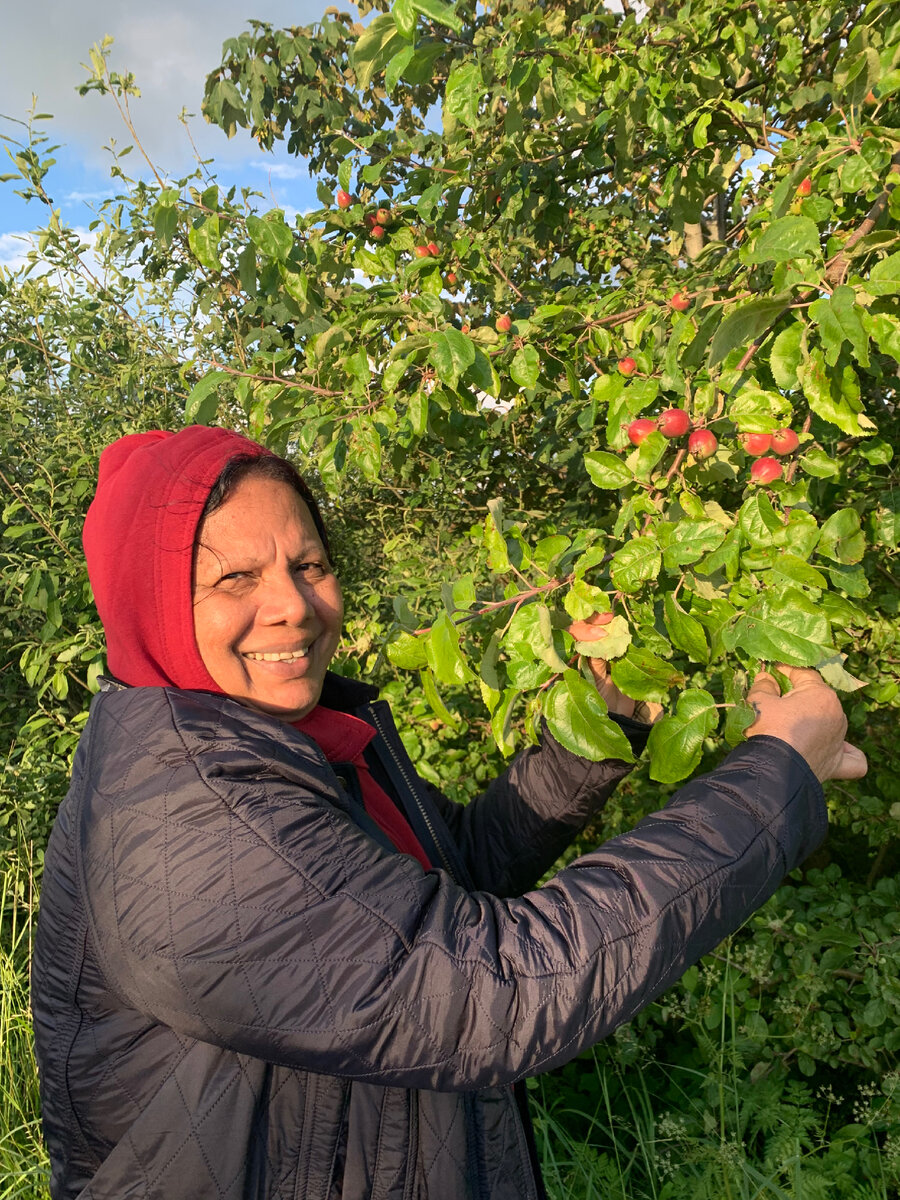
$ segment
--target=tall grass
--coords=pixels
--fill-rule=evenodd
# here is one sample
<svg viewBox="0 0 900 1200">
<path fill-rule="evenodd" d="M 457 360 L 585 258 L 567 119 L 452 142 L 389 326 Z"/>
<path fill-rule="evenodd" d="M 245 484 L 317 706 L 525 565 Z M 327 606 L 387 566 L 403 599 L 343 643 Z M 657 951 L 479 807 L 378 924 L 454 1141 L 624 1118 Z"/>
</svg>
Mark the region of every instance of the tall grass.
<svg viewBox="0 0 900 1200">
<path fill-rule="evenodd" d="M 33 1051 L 28 995 L 28 978 L 36 901 L 34 893 L 32 864 L 26 855 L 24 863 L 12 857 L 0 870 L 0 1200 L 48 1200 L 49 1161 L 41 1137 L 37 1074 Z"/>
</svg>

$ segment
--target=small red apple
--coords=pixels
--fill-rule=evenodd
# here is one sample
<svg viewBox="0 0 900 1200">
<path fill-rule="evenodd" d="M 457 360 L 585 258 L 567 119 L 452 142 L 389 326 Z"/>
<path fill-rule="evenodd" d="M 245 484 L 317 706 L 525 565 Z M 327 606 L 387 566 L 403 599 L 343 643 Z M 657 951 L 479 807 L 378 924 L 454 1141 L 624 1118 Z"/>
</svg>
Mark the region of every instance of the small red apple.
<svg viewBox="0 0 900 1200">
<path fill-rule="evenodd" d="M 352 206 L 354 201 L 352 195 L 341 189 L 336 192 L 336 202 L 339 208 L 345 210 Z"/>
<path fill-rule="evenodd" d="M 627 377 L 631 376 L 637 368 L 637 364 L 633 357 L 627 356 L 618 361 L 618 369 L 621 374 Z"/>
<path fill-rule="evenodd" d="M 691 301 L 687 293 L 682 291 L 678 291 L 671 296 L 669 300 L 669 305 L 677 311 L 682 312 L 687 310 L 690 306 Z"/>
<path fill-rule="evenodd" d="M 369 213 L 364 215 L 363 222 L 368 232 L 370 232 L 377 223 L 376 218 L 374 214 Z"/>
<path fill-rule="evenodd" d="M 648 435 L 656 430 L 657 426 L 654 420 L 647 418 L 633 420 L 628 427 L 627 434 L 630 441 L 634 446 L 639 446 Z"/>
<path fill-rule="evenodd" d="M 414 252 L 415 256 L 422 258 L 429 256 L 429 250 L 427 245 L 416 245 L 414 248 Z"/>
<path fill-rule="evenodd" d="M 461 332 L 465 334 L 469 333 L 471 328 L 470 324 L 464 323 L 461 327 Z"/>
<path fill-rule="evenodd" d="M 796 192 L 797 196 L 806 197 L 812 193 L 813 187 L 811 178 L 808 176 L 801 181 L 797 187 Z"/>
<path fill-rule="evenodd" d="M 502 314 L 496 319 L 495 328 L 499 333 L 507 333 L 510 331 L 512 323 L 511 317 L 507 314 Z"/>
<path fill-rule="evenodd" d="M 752 456 L 757 457 L 765 454 L 771 449 L 771 435 L 764 433 L 742 433 L 739 438 L 740 443 L 745 452 Z"/>
<path fill-rule="evenodd" d="M 385 228 L 391 224 L 392 220 L 392 215 L 390 210 L 381 206 L 375 213 L 375 218 L 378 224 Z"/>
<path fill-rule="evenodd" d="M 374 224 L 370 231 L 370 236 L 376 240 L 380 240 L 384 238 L 385 234 L 385 230 L 380 224 Z"/>
<path fill-rule="evenodd" d="M 799 438 L 796 432 L 789 428 L 783 428 L 776 431 L 771 437 L 771 448 L 774 453 L 780 456 L 789 455 L 799 446 Z"/>
<path fill-rule="evenodd" d="M 752 482 L 763 484 L 772 482 L 781 478 L 783 474 L 783 464 L 773 457 L 761 457 L 754 462 L 750 473 Z"/>
<path fill-rule="evenodd" d="M 671 408 L 661 414 L 658 421 L 658 428 L 668 438 L 678 438 L 687 433 L 690 427 L 690 419 L 688 414 L 685 410 L 678 408 Z"/>
<path fill-rule="evenodd" d="M 458 281 L 457 275 L 453 271 L 449 271 L 445 276 L 445 281 L 449 287 L 455 287 Z"/>
<path fill-rule="evenodd" d="M 427 244 L 427 250 L 431 256 L 436 257 L 440 254 L 440 248 L 437 243 L 432 241 Z"/>
<path fill-rule="evenodd" d="M 702 461 L 714 455 L 718 447 L 718 441 L 714 434 L 708 429 L 699 429 L 692 432 L 688 440 L 688 449 L 696 460 Z"/>
</svg>

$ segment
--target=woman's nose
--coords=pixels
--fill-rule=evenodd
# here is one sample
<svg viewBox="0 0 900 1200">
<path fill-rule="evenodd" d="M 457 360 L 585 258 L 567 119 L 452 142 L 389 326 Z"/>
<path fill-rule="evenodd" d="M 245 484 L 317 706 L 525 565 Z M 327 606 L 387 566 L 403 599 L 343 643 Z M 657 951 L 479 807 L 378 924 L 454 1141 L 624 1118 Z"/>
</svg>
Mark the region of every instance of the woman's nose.
<svg viewBox="0 0 900 1200">
<path fill-rule="evenodd" d="M 268 624 L 284 623 L 294 625 L 299 625 L 312 619 L 316 613 L 312 589 L 294 571 L 286 570 L 268 578 L 263 585 L 264 590 L 259 611 L 259 619 Z"/>
</svg>

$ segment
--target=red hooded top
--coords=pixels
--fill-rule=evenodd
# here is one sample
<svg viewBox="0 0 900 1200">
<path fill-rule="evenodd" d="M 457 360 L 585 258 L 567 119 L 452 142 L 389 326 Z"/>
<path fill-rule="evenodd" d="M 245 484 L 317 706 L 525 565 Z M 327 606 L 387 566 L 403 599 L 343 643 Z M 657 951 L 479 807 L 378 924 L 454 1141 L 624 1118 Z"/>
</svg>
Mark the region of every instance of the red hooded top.
<svg viewBox="0 0 900 1200">
<path fill-rule="evenodd" d="M 199 520 L 210 491 L 227 463 L 237 455 L 263 456 L 271 452 L 239 434 L 220 428 L 193 425 L 174 433 L 155 431 L 124 436 L 101 452 L 97 490 L 84 524 L 83 543 L 96 604 L 106 634 L 108 667 L 112 675 L 132 686 L 165 686 L 223 693 L 203 664 L 194 633 L 192 594 L 193 549 Z M 370 775 L 361 754 L 375 732 L 366 722 L 319 706 L 294 726 L 314 738 L 330 761 L 352 761 L 357 766 L 366 810 L 398 847 L 428 866 L 427 857 L 401 813 Z"/>
</svg>

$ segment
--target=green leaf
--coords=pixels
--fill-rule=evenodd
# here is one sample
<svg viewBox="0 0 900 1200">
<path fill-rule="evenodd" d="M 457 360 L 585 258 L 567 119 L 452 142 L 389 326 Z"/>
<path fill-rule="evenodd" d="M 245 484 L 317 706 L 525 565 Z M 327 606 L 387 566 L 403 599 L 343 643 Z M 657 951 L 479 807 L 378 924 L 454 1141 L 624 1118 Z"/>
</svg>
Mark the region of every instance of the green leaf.
<svg viewBox="0 0 900 1200">
<path fill-rule="evenodd" d="M 633 475 L 631 471 L 621 459 L 611 453 L 603 452 L 589 452 L 584 455 L 584 462 L 588 475 L 595 486 L 602 489 L 613 490 L 619 490 L 633 481 Z"/>
<path fill-rule="evenodd" d="M 803 326 L 799 321 L 795 320 L 778 334 L 773 342 L 769 359 L 771 371 L 777 387 L 785 391 L 791 391 L 798 387 L 797 368 L 801 360 L 801 344 L 803 333 Z"/>
<path fill-rule="evenodd" d="M 511 735 L 513 707 L 521 692 L 517 687 L 505 689 L 491 716 L 491 731 L 497 745 L 506 758 L 514 751 L 514 743 Z"/>
<path fill-rule="evenodd" d="M 792 553 L 781 553 L 772 562 L 771 571 L 776 583 L 783 582 L 791 582 L 804 586 L 824 590 L 829 585 L 823 574 L 803 559 Z"/>
<path fill-rule="evenodd" d="M 875 296 L 886 295 L 892 295 L 900 292 L 900 251 L 879 261 L 872 269 L 865 285 L 866 290 Z"/>
<path fill-rule="evenodd" d="M 434 335 L 429 357 L 440 382 L 452 389 L 456 388 L 460 376 L 476 361 L 476 348 L 474 342 L 460 331 L 450 328 Z"/>
<path fill-rule="evenodd" d="M 247 230 L 254 243 L 264 257 L 281 262 L 286 260 L 293 246 L 293 235 L 284 220 L 283 213 L 279 210 L 273 210 L 262 218 L 250 214 L 247 218 Z"/>
<path fill-rule="evenodd" d="M 475 677 L 467 665 L 460 650 L 458 630 L 446 613 L 442 612 L 435 621 L 425 641 L 425 648 L 428 664 L 437 681 L 445 685 L 456 686 L 469 682 Z"/>
<path fill-rule="evenodd" d="M 809 314 L 817 324 L 824 349 L 826 362 L 831 366 L 836 363 L 844 340 L 850 342 L 857 358 L 863 366 L 869 366 L 868 337 L 861 320 L 861 310 L 856 306 L 854 289 L 847 286 L 838 286 L 830 297 L 824 297 L 812 303 L 809 308 Z"/>
<path fill-rule="evenodd" d="M 438 692 L 435 680 L 430 670 L 420 672 L 420 678 L 426 699 L 433 712 L 438 719 L 452 726 L 459 726 L 460 718 L 445 705 Z"/>
<path fill-rule="evenodd" d="M 709 657 L 709 650 L 704 630 L 699 622 L 682 609 L 672 593 L 667 593 L 664 598 L 664 619 L 672 644 L 687 654 L 692 662 L 705 663 Z"/>
<path fill-rule="evenodd" d="M 648 741 L 648 749 L 651 761 L 650 778 L 662 783 L 674 784 L 690 775 L 701 761 L 704 740 L 715 731 L 718 724 L 718 714 L 713 697 L 708 692 L 698 689 L 689 691 L 679 696 L 674 714 L 664 716 L 652 727 Z"/>
<path fill-rule="evenodd" d="M 799 458 L 800 467 L 804 472 L 817 478 L 832 478 L 840 474 L 840 465 L 822 450 L 813 447 Z"/>
<path fill-rule="evenodd" d="M 671 540 L 664 550 L 663 560 L 668 570 L 697 561 L 706 554 L 715 550 L 725 539 L 726 531 L 719 522 L 708 520 L 684 520 L 677 523 L 672 533 Z"/>
<path fill-rule="evenodd" d="M 407 41 L 399 31 L 393 16 L 389 12 L 373 19 L 356 42 L 351 53 L 351 59 L 359 87 L 362 91 L 368 88 L 376 75 L 382 71 L 390 59 L 407 45 Z"/>
<path fill-rule="evenodd" d="M 619 658 L 626 652 L 632 641 L 632 635 L 626 619 L 621 616 L 616 616 L 602 628 L 603 636 L 591 641 L 575 641 L 574 648 L 577 653 L 588 658 L 598 658 L 608 661 Z"/>
<path fill-rule="evenodd" d="M 750 263 L 777 262 L 792 262 L 800 258 L 808 257 L 815 258 L 821 256 L 818 227 L 814 221 L 808 217 L 797 215 L 788 215 L 772 222 L 763 230 L 754 243 L 748 258 Z"/>
<path fill-rule="evenodd" d="M 662 563 L 660 551 L 656 540 L 651 537 L 638 537 L 627 543 L 614 553 L 610 565 L 610 575 L 616 587 L 621 591 L 630 593 L 639 591 L 643 583 L 657 577 Z"/>
<path fill-rule="evenodd" d="M 769 298 L 752 300 L 737 307 L 721 322 L 710 344 L 708 360 L 711 367 L 716 365 L 738 346 L 747 348 L 774 322 L 787 306 L 790 300 L 789 293 Z"/>
<path fill-rule="evenodd" d="M 763 493 L 756 493 L 748 498 L 741 507 L 738 516 L 738 525 L 743 536 L 750 545 L 756 547 L 772 546 L 773 542 L 783 531 L 784 523 L 775 510 L 767 495 Z"/>
<path fill-rule="evenodd" d="M 186 401 L 184 419 L 186 425 L 194 424 L 209 425 L 214 423 L 220 399 L 217 389 L 231 378 L 228 372 L 215 370 L 207 373 L 191 390 Z"/>
<path fill-rule="evenodd" d="M 484 88 L 480 67 L 477 62 L 470 62 L 454 65 L 446 84 L 444 100 L 445 111 L 469 129 L 474 129 L 477 125 L 479 105 Z"/>
<path fill-rule="evenodd" d="M 798 378 L 810 407 L 819 417 L 852 436 L 868 436 L 877 428 L 867 416 L 851 406 L 847 399 L 837 390 L 837 381 L 829 373 L 821 350 L 814 348 L 809 354 L 806 362 L 801 362 L 798 368 Z"/>
<path fill-rule="evenodd" d="M 540 359 L 537 349 L 532 345 L 528 344 L 521 347 L 516 353 L 510 366 L 510 374 L 513 380 L 523 388 L 534 388 L 538 380 L 540 369 Z"/>
<path fill-rule="evenodd" d="M 668 662 L 646 649 L 631 645 L 625 657 L 611 664 L 610 672 L 613 682 L 627 696 L 633 699 L 667 703 L 669 690 L 684 683 L 684 676 Z"/>
<path fill-rule="evenodd" d="M 415 670 L 420 670 L 427 665 L 427 656 L 424 638 L 405 632 L 400 632 L 387 644 L 385 652 L 388 659 L 392 664 L 402 669 Z"/>
<path fill-rule="evenodd" d="M 213 214 L 198 219 L 189 231 L 188 238 L 190 249 L 201 266 L 210 271 L 221 271 L 221 264 L 218 254 L 218 247 L 221 235 L 220 220 L 218 214 Z"/>
<path fill-rule="evenodd" d="M 811 599 L 794 588 L 766 593 L 739 617 L 727 639 L 731 648 L 740 647 L 754 658 L 768 663 L 781 662 L 797 666 L 812 666 L 832 652 L 830 625 L 821 608 Z"/>
<path fill-rule="evenodd" d="M 462 32 L 463 27 L 462 20 L 457 16 L 454 6 L 444 3 L 440 0 L 412 0 L 412 5 L 416 11 L 437 24 L 445 26 L 458 34 Z"/>
<path fill-rule="evenodd" d="M 853 564 L 861 561 L 865 552 L 865 537 L 861 530 L 859 513 L 855 510 L 847 508 L 836 511 L 825 522 L 821 528 L 817 549 L 820 554 L 843 564 Z"/>
<path fill-rule="evenodd" d="M 394 0 L 390 10 L 397 28 L 397 29 L 404 38 L 411 40 L 415 34 L 416 24 L 416 10 L 412 0 Z"/>
<path fill-rule="evenodd" d="M 631 457 L 634 467 L 634 473 L 637 478 L 644 480 L 649 480 L 654 468 L 670 449 L 670 441 L 660 431 L 655 430 L 643 439 L 635 454 Z"/>
<path fill-rule="evenodd" d="M 609 719 L 606 706 L 593 685 L 589 683 L 576 671 L 569 669 L 548 693 L 543 702 L 543 715 L 554 738 L 570 751 L 592 761 L 602 761 L 613 758 L 633 763 L 634 757 L 627 738 L 619 726 Z"/>
</svg>

